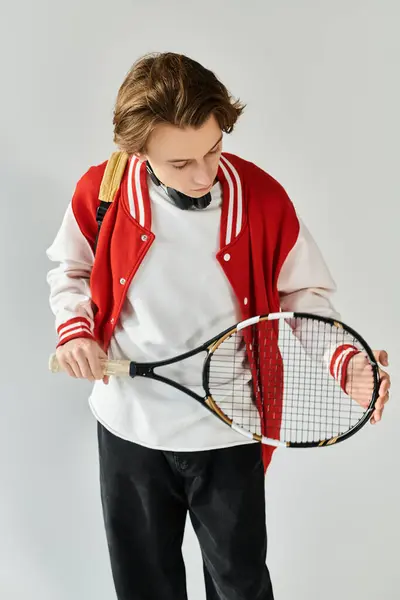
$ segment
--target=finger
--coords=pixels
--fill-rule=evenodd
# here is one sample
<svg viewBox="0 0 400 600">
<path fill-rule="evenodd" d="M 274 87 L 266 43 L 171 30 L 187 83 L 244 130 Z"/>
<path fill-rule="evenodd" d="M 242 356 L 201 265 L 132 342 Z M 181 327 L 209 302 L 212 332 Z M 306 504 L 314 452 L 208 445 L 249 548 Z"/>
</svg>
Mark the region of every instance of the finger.
<svg viewBox="0 0 400 600">
<path fill-rule="evenodd" d="M 376 401 L 374 409 L 377 410 L 383 410 L 384 406 L 388 400 L 389 396 L 387 391 L 385 394 L 379 395 Z"/>
<path fill-rule="evenodd" d="M 68 363 L 64 363 L 66 364 L 60 365 L 65 372 L 70 376 L 74 378 L 78 378 L 77 377 L 75 374 L 75 373 L 71 367 Z"/>
<path fill-rule="evenodd" d="M 104 384 L 107 385 L 108 385 L 109 381 L 109 376 L 104 376 L 103 379 Z"/>
<path fill-rule="evenodd" d="M 379 396 L 376 402 L 376 407 L 379 408 L 383 408 L 385 404 L 389 401 L 389 392 L 388 390 L 385 394 L 379 395 Z"/>
<path fill-rule="evenodd" d="M 79 367 L 81 373 L 81 377 L 89 380 L 90 381 L 94 381 L 95 377 L 88 359 L 87 352 L 84 348 L 80 347 L 75 350 L 75 355 L 74 357 Z"/>
<path fill-rule="evenodd" d="M 88 354 L 87 359 L 94 379 L 99 380 L 104 379 L 104 361 L 105 359 L 96 352 Z"/>
<path fill-rule="evenodd" d="M 388 385 L 388 387 L 390 387 L 391 381 L 391 379 L 389 375 L 386 371 L 380 370 L 379 372 L 381 380 L 381 381 L 385 381 Z"/>
<path fill-rule="evenodd" d="M 82 378 L 83 376 L 79 365 L 72 354 L 69 354 L 65 357 L 64 362 L 67 372 L 76 378 Z"/>
<path fill-rule="evenodd" d="M 57 351 L 56 355 L 58 362 L 60 371 L 65 371 L 65 372 L 72 377 L 76 377 L 76 376 L 69 364 L 64 353 L 58 353 Z"/>
<path fill-rule="evenodd" d="M 379 398 L 377 399 L 383 399 L 385 403 L 389 400 L 388 394 L 391 386 L 391 382 L 390 378 L 387 374 L 382 371 L 380 371 L 380 378 L 381 380 L 379 388 Z"/>
<path fill-rule="evenodd" d="M 374 424 L 375 424 L 378 422 L 382 419 L 383 409 L 383 408 L 381 409 L 375 409 L 371 419 L 371 423 Z"/>
<path fill-rule="evenodd" d="M 104 365 L 106 358 L 107 360 L 107 355 L 102 352 L 102 350 L 94 346 L 91 351 L 86 354 L 86 357 L 93 379 L 100 380 L 98 379 L 103 379 L 104 375 Z"/>
<path fill-rule="evenodd" d="M 375 409 L 372 416 L 371 420 L 371 424 L 374 424 L 380 421 L 382 418 L 383 410 L 385 409 L 381 408 L 383 409 Z"/>
</svg>

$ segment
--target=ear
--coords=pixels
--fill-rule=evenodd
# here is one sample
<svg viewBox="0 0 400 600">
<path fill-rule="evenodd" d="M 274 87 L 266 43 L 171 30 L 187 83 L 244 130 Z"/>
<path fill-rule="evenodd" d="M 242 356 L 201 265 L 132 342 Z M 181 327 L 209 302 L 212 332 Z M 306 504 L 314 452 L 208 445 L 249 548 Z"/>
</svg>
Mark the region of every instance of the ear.
<svg viewBox="0 0 400 600">
<path fill-rule="evenodd" d="M 148 160 L 148 158 L 147 154 L 145 150 L 141 150 L 143 151 L 137 152 L 134 154 L 139 160 L 143 161 L 143 162 Z"/>
</svg>

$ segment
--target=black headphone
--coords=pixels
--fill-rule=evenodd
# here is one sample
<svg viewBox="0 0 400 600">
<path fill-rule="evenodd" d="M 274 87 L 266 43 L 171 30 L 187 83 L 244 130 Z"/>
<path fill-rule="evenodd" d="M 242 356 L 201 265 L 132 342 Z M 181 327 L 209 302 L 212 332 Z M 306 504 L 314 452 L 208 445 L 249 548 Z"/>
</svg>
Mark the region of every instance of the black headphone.
<svg viewBox="0 0 400 600">
<path fill-rule="evenodd" d="M 198 198 L 194 198 L 184 194 L 172 188 L 165 186 L 161 182 L 157 177 L 148 161 L 146 161 L 146 167 L 151 179 L 156 186 L 162 186 L 168 195 L 168 196 L 174 203 L 177 207 L 183 210 L 187 210 L 192 208 L 199 209 L 205 209 L 210 203 L 212 198 L 210 192 L 203 196 Z"/>
</svg>

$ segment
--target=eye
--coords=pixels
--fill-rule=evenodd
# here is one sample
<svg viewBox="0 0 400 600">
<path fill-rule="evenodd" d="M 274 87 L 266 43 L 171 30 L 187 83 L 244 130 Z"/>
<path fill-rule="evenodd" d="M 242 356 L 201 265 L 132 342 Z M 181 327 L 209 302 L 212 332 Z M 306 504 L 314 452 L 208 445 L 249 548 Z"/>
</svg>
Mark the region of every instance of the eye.
<svg viewBox="0 0 400 600">
<path fill-rule="evenodd" d="M 221 146 L 219 146 L 214 150 L 209 152 L 208 155 L 214 155 L 220 152 L 221 150 Z M 181 170 L 188 166 L 189 163 L 184 163 L 186 164 L 179 166 L 175 165 L 171 165 L 176 169 Z"/>
</svg>

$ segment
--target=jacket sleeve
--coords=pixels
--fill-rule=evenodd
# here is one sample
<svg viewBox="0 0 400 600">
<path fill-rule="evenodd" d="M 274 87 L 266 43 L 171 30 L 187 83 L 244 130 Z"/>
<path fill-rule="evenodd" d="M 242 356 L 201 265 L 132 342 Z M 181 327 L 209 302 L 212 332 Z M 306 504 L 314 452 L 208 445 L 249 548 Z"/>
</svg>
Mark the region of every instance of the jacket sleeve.
<svg viewBox="0 0 400 600">
<path fill-rule="evenodd" d="M 320 250 L 303 222 L 299 218 L 299 232 L 296 242 L 287 257 L 280 271 L 278 281 L 278 289 L 282 311 L 289 312 L 307 312 L 335 319 L 340 319 L 339 313 L 335 310 L 332 300 L 336 290 L 336 285 L 326 265 Z"/>
<path fill-rule="evenodd" d="M 99 175 L 93 166 L 80 180 L 77 185 L 72 199 L 67 208 L 60 227 L 52 244 L 46 251 L 47 257 L 52 261 L 59 264 L 48 272 L 47 281 L 50 288 L 50 307 L 55 317 L 55 327 L 58 334 L 58 347 L 75 338 L 93 338 L 94 318 L 90 287 L 90 278 L 94 260 L 94 243 L 97 231 L 96 212 L 98 203 Z"/>
<path fill-rule="evenodd" d="M 282 312 L 305 312 L 337 320 L 342 318 L 333 305 L 333 297 L 336 291 L 336 285 L 326 265 L 322 255 L 317 245 L 304 223 L 299 219 L 299 233 L 295 243 L 282 266 L 278 279 L 278 289 Z M 331 374 L 340 384 L 345 392 L 346 371 L 348 363 L 358 350 L 355 346 L 347 344 L 336 345 L 334 341 L 326 339 L 326 343 L 319 345 L 320 356 L 314 357 L 324 361 Z M 307 351 L 307 340 L 312 340 L 309 330 L 302 330 L 306 325 L 296 320 L 289 320 L 292 329 Z M 316 351 L 315 345 L 313 345 L 312 352 Z"/>
</svg>

